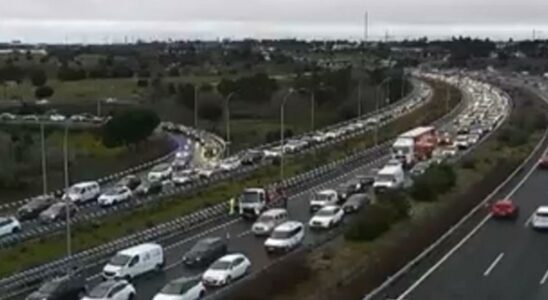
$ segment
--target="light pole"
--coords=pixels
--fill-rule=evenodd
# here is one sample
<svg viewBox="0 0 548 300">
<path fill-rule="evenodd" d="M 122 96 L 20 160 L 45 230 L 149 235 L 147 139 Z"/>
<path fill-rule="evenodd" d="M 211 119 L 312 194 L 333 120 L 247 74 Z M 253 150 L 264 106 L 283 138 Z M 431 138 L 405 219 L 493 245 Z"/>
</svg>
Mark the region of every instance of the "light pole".
<svg viewBox="0 0 548 300">
<path fill-rule="evenodd" d="M 226 147 L 227 155 L 228 157 L 230 154 L 230 145 L 231 141 L 230 136 L 230 110 L 229 105 L 230 101 L 232 98 L 236 93 L 235 92 L 231 92 L 226 98 L 225 103 L 225 119 L 226 124 L 225 124 L 227 148 Z"/>
<path fill-rule="evenodd" d="M 280 145 L 281 149 L 280 162 L 280 180 L 283 181 L 284 179 L 284 142 L 285 135 L 284 131 L 285 113 L 285 105 L 290 96 L 296 91 L 292 88 L 290 88 L 288 92 L 283 99 L 280 108 Z"/>
<path fill-rule="evenodd" d="M 361 80 L 362 79 L 358 80 L 358 97 L 357 101 L 358 107 L 358 117 L 361 117 L 362 113 L 362 89 Z"/>
<path fill-rule="evenodd" d="M 387 77 L 377 86 L 376 91 L 376 99 L 375 110 L 375 114 L 378 114 L 379 109 L 379 105 L 380 89 L 384 84 L 388 82 L 392 79 L 391 77 Z M 374 139 L 374 143 L 376 147 L 378 144 L 378 131 L 380 120 L 381 119 L 377 119 L 377 121 L 375 124 Z"/>
<path fill-rule="evenodd" d="M 311 118 L 311 131 L 313 131 L 315 127 L 315 114 L 316 98 L 316 94 L 314 90 L 313 89 L 301 88 L 297 91 L 304 93 L 309 93 L 310 95 L 310 102 L 311 110 L 310 114 Z"/>
<path fill-rule="evenodd" d="M 42 169 L 43 189 L 43 195 L 46 195 L 48 190 L 47 183 L 48 185 L 47 178 L 47 164 L 46 159 L 45 138 L 45 131 L 44 124 L 42 123 L 40 124 L 41 144 L 41 151 Z"/>
<path fill-rule="evenodd" d="M 70 213 L 71 214 L 70 206 L 72 205 L 70 197 L 65 197 L 65 202 L 66 224 L 66 238 L 67 256 L 70 261 L 71 255 L 71 227 L 70 223 L 71 219 Z M 65 128 L 63 145 L 64 167 L 64 176 L 65 190 L 68 191 L 69 187 L 68 161 L 68 124 L 65 124 Z"/>
<path fill-rule="evenodd" d="M 194 126 L 197 130 L 198 126 L 198 88 L 197 83 L 194 87 Z"/>
</svg>

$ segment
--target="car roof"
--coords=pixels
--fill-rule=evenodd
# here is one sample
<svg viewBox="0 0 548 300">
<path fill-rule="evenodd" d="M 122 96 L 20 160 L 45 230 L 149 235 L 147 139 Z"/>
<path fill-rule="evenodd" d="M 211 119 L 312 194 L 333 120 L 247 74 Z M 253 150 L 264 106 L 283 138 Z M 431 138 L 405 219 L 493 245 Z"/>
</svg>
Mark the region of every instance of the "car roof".
<svg viewBox="0 0 548 300">
<path fill-rule="evenodd" d="M 222 240 L 220 237 L 207 237 L 202 239 L 201 239 L 197 242 L 201 243 L 212 244 Z"/>
<path fill-rule="evenodd" d="M 333 205 L 327 205 L 329 206 L 325 206 L 320 209 L 322 211 L 333 211 L 340 208 L 339 206 Z"/>
<path fill-rule="evenodd" d="M 548 206 L 541 206 L 537 208 L 536 212 L 539 213 L 548 213 Z"/>
<path fill-rule="evenodd" d="M 199 280 L 202 278 L 199 276 L 195 276 L 197 277 L 183 277 L 175 279 L 169 282 L 171 284 L 192 282 L 193 281 Z"/>
<path fill-rule="evenodd" d="M 322 190 L 316 193 L 317 194 L 328 195 L 335 194 L 336 192 L 336 191 L 332 189 L 327 189 L 329 190 Z"/>
<path fill-rule="evenodd" d="M 234 253 L 236 254 L 229 254 L 224 256 L 220 258 L 219 257 L 219 261 L 232 261 L 236 259 L 241 257 L 245 257 L 244 255 L 239 253 Z"/>
<path fill-rule="evenodd" d="M 161 249 L 161 246 L 157 244 L 153 243 L 147 243 L 139 245 L 133 247 L 122 250 L 118 252 L 119 254 L 131 256 L 145 252 L 146 252 L 157 249 Z"/>
<path fill-rule="evenodd" d="M 110 289 L 115 286 L 125 283 L 123 280 L 106 280 L 108 281 L 104 281 L 98 284 L 95 288 L 100 287 L 102 287 L 106 289 Z"/>
<path fill-rule="evenodd" d="M 270 209 L 263 213 L 264 216 L 273 216 L 284 213 L 287 213 L 287 211 L 286 209 L 278 208 L 272 208 L 274 209 Z"/>
<path fill-rule="evenodd" d="M 361 193 L 359 193 L 351 195 L 347 201 L 347 202 L 350 201 L 358 200 L 362 199 L 366 199 L 369 197 L 365 194 Z"/>
<path fill-rule="evenodd" d="M 287 221 L 277 226 L 274 230 L 277 231 L 290 231 L 300 226 L 303 226 L 302 223 L 295 221 Z"/>
<path fill-rule="evenodd" d="M 88 181 L 86 182 L 82 182 L 74 184 L 73 187 L 85 187 L 99 184 L 95 181 Z"/>
</svg>

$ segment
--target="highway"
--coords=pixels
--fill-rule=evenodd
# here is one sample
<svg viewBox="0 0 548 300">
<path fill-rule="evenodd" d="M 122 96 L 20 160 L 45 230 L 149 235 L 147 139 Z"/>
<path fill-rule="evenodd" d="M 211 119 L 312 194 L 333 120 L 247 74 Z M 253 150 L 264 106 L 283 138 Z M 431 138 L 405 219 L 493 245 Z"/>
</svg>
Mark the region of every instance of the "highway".
<svg viewBox="0 0 548 300">
<path fill-rule="evenodd" d="M 163 242 L 166 252 L 166 267 L 164 273 L 159 275 L 150 275 L 135 279 L 134 283 L 138 294 L 137 299 L 150 299 L 167 282 L 176 278 L 200 274 L 204 270 L 188 269 L 181 264 L 181 259 L 184 253 L 191 248 L 198 238 L 209 236 L 219 236 L 227 239 L 230 252 L 243 252 L 251 259 L 253 265 L 251 274 L 266 267 L 274 261 L 267 255 L 262 245 L 263 239 L 256 237 L 250 233 L 250 223 L 237 219 L 229 219 L 224 222 L 216 222 L 180 236 L 176 236 Z M 327 188 L 333 188 L 339 184 L 353 178 L 358 174 L 370 173 L 372 169 L 382 166 L 387 158 L 381 157 L 362 165 L 352 165 L 348 171 L 342 171 L 342 175 L 316 185 L 311 188 L 300 191 L 289 199 L 288 204 L 291 219 L 300 221 L 306 224 L 310 218 L 308 196 L 315 191 Z M 99 274 L 105 261 L 94 261 L 87 270 L 91 287 L 100 280 Z M 326 238 L 326 233 L 307 230 L 305 245 L 315 245 Z M 22 295 L 14 299 L 23 299 Z"/>
</svg>

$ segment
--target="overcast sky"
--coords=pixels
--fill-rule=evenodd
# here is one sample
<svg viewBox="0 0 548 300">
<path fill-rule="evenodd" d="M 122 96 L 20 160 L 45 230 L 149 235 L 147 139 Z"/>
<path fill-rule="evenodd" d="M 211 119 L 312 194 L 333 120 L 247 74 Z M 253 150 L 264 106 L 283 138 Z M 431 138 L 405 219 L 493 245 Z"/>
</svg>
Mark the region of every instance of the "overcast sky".
<svg viewBox="0 0 548 300">
<path fill-rule="evenodd" d="M 363 35 L 363 16 L 366 10 L 370 13 L 370 37 L 377 39 L 386 33 L 393 38 L 417 37 L 426 35 L 435 38 L 446 38 L 453 35 L 489 36 L 497 39 L 518 38 L 530 38 L 535 28 L 539 37 L 548 38 L 548 0 L 14 0 L 0 0 L 0 40 L 6 41 L 17 39 L 27 42 L 121 42 L 126 36 L 129 42 L 138 38 L 146 39 L 204 39 L 253 37 L 258 38 L 345 38 L 358 39 Z"/>
</svg>

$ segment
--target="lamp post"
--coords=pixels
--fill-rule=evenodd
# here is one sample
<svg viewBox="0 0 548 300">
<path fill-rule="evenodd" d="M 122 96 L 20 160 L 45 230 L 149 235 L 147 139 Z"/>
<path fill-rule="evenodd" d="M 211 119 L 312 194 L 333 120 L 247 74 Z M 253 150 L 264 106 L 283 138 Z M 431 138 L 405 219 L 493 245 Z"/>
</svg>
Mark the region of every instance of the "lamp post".
<svg viewBox="0 0 548 300">
<path fill-rule="evenodd" d="M 316 94 L 314 90 L 312 89 L 305 88 L 301 88 L 297 91 L 304 93 L 309 93 L 310 95 L 310 105 L 311 113 L 310 111 L 311 121 L 311 131 L 313 131 L 315 127 L 315 114 L 316 98 Z"/>
<path fill-rule="evenodd" d="M 285 113 L 285 105 L 290 96 L 296 91 L 292 88 L 290 88 L 288 92 L 283 99 L 280 108 L 280 145 L 281 149 L 280 162 L 280 180 L 283 181 L 284 179 L 284 141 L 285 135 L 284 131 Z"/>
<path fill-rule="evenodd" d="M 387 77 L 377 86 L 376 91 L 376 95 L 375 114 L 378 114 L 379 109 L 379 105 L 380 89 L 384 84 L 391 81 L 392 79 L 391 77 Z M 375 123 L 374 139 L 374 143 L 376 147 L 378 144 L 378 131 L 380 120 L 377 120 L 376 125 Z"/>
<path fill-rule="evenodd" d="M 225 103 L 225 119 L 226 124 L 225 124 L 227 148 L 226 147 L 227 155 L 228 157 L 230 154 L 230 145 L 231 141 L 230 136 L 230 112 L 229 105 L 230 101 L 236 93 L 235 92 L 231 92 L 226 98 Z"/>
<path fill-rule="evenodd" d="M 70 197 L 65 197 L 65 201 L 66 225 L 66 238 L 67 256 L 70 260 L 72 254 L 71 243 L 71 227 L 70 223 L 71 219 L 70 213 L 71 214 L 70 206 L 72 205 Z M 64 168 L 64 176 L 65 190 L 68 191 L 69 185 L 68 162 L 68 124 L 65 124 L 65 128 L 63 146 Z"/>
<path fill-rule="evenodd" d="M 42 122 L 40 125 L 41 146 L 41 151 L 42 169 L 43 189 L 43 195 L 47 194 L 48 187 L 47 174 L 47 164 L 46 160 L 47 158 L 45 146 L 45 130 L 44 125 Z"/>
</svg>

